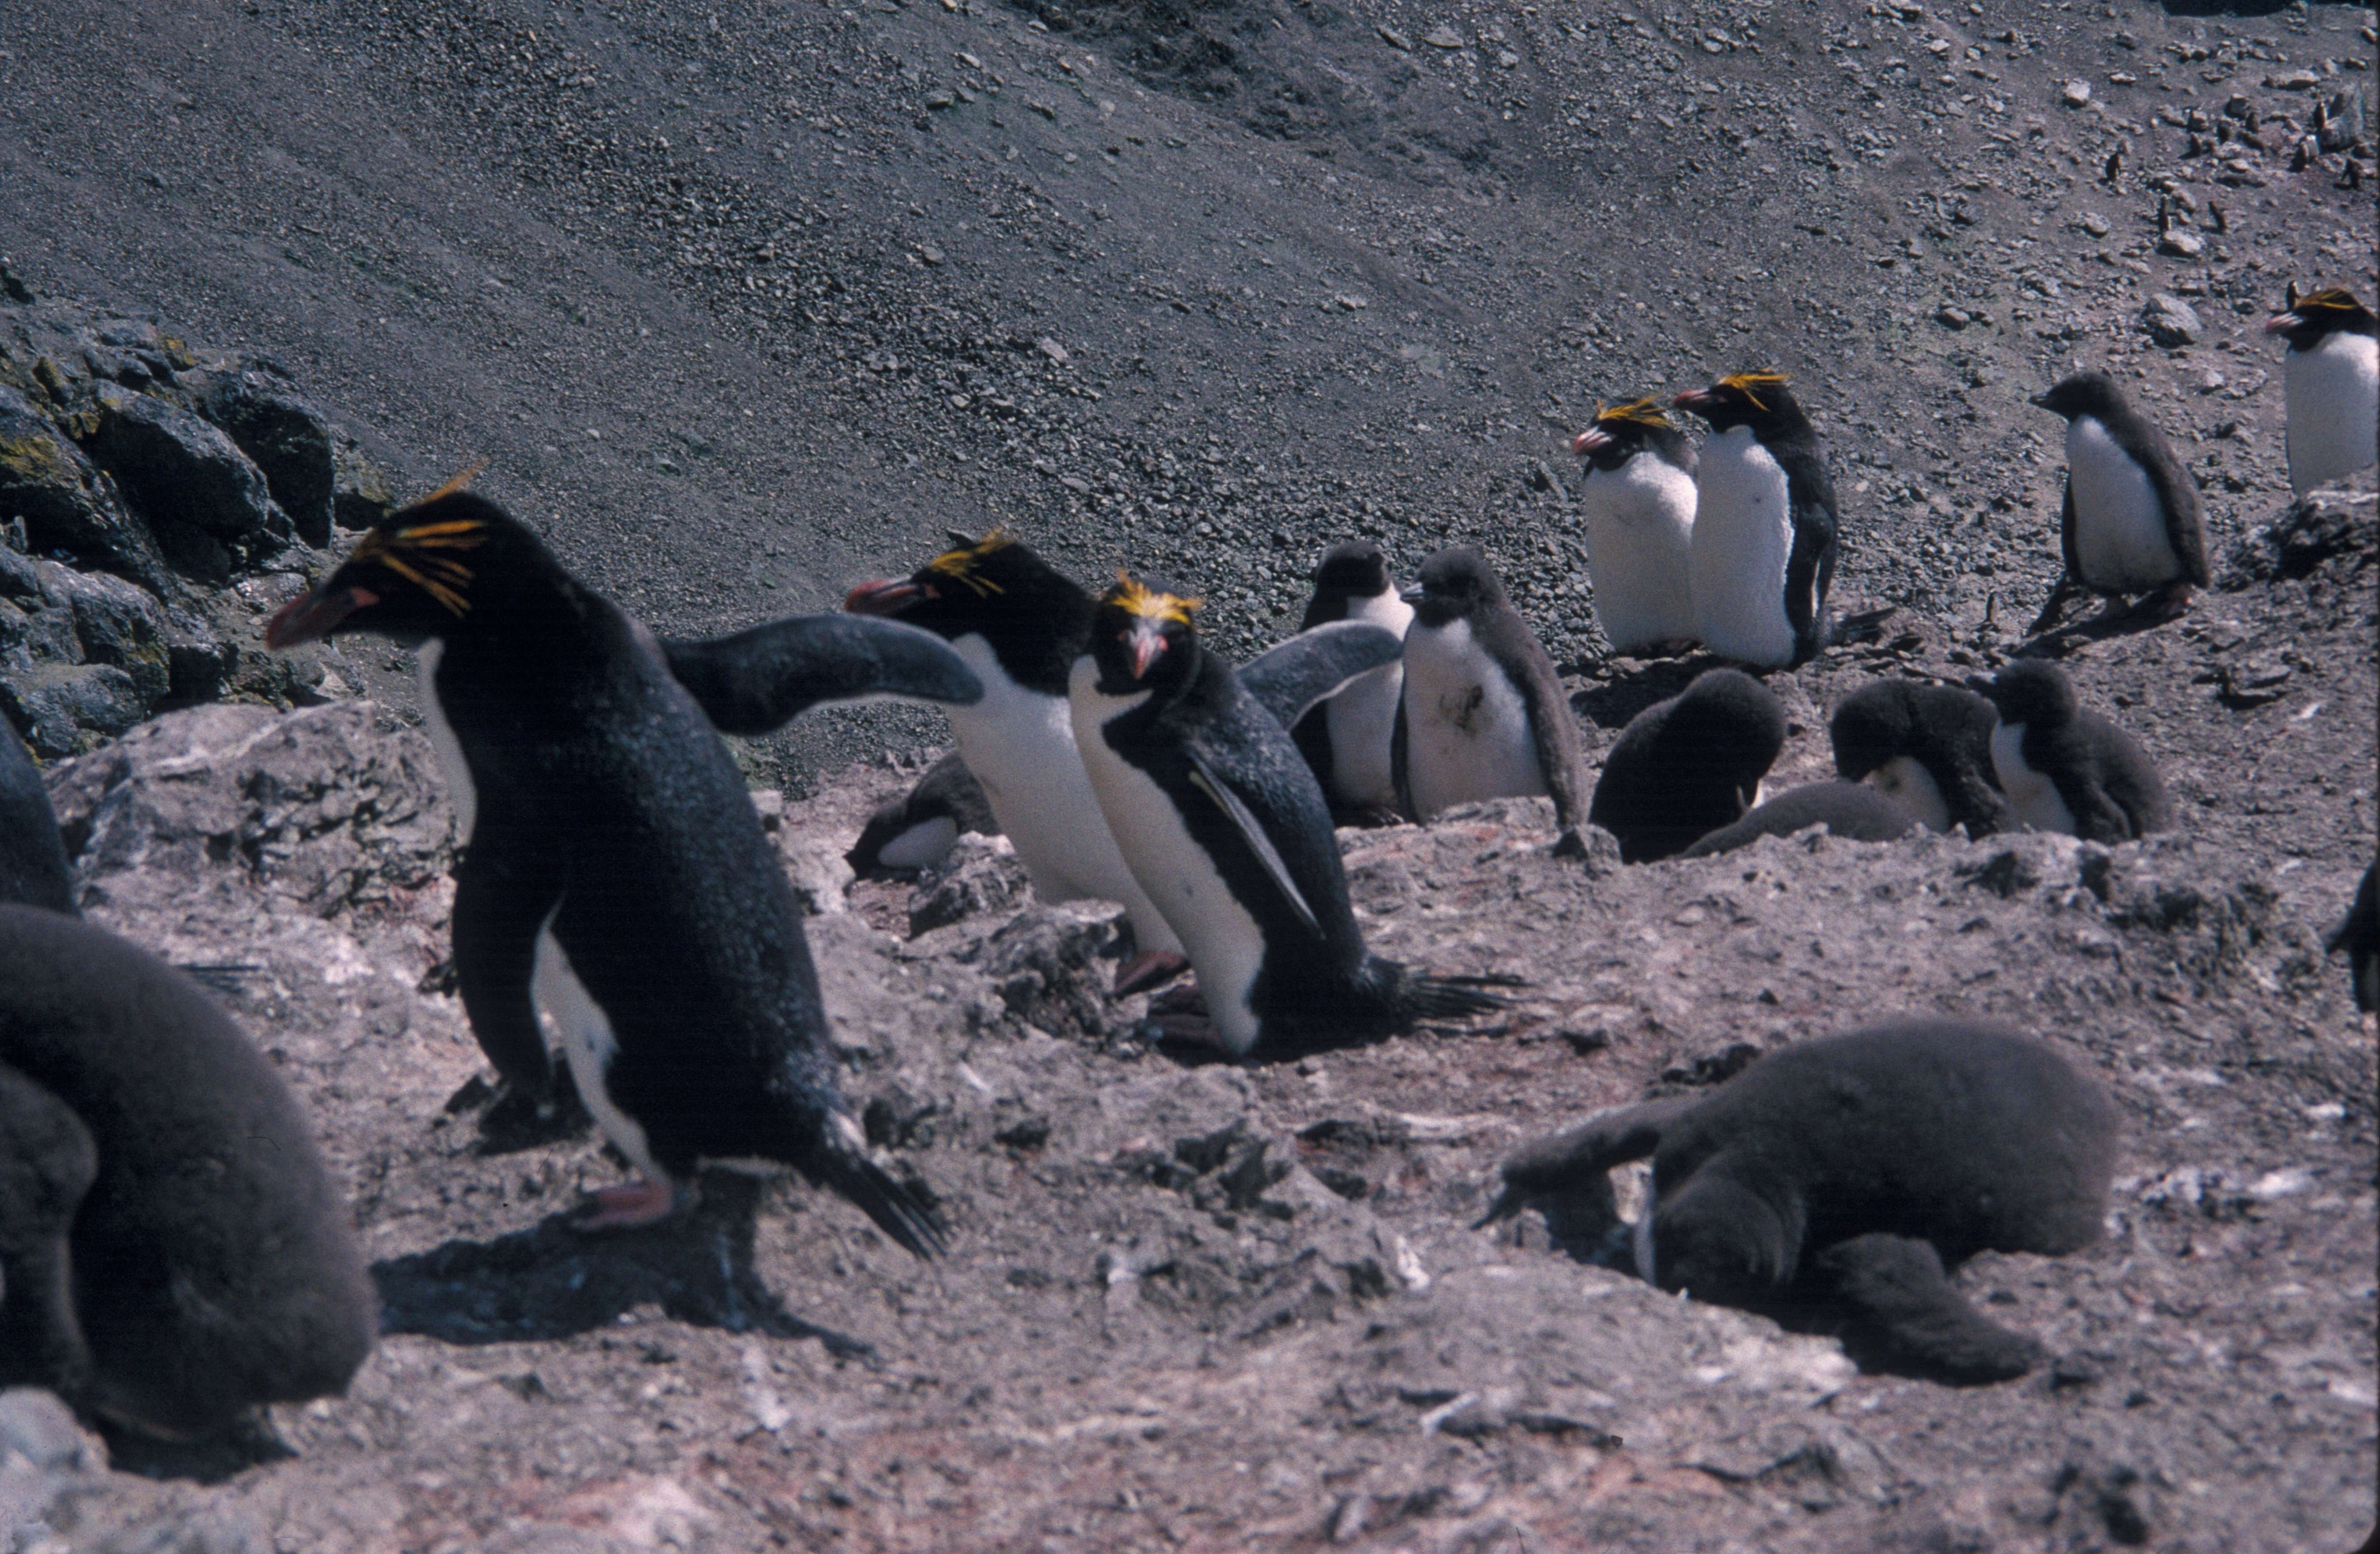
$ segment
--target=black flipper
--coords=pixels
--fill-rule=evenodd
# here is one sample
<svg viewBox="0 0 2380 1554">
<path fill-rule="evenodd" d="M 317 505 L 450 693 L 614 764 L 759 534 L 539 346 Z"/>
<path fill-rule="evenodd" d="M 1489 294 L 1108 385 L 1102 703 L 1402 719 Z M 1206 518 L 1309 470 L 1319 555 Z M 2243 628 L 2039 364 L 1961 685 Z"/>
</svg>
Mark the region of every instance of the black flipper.
<svg viewBox="0 0 2380 1554">
<path fill-rule="evenodd" d="M 1417 819 L 1418 815 L 1411 795 L 1409 769 L 1409 731 L 1404 698 L 1400 695 L 1391 729 L 1390 759 L 1394 799 L 1401 817 L 1409 821 Z"/>
<path fill-rule="evenodd" d="M 90 1132 L 62 1099 L 14 1068 L 0 1064 L 0 1357 L 18 1372 L 9 1380 L 47 1386 L 76 1404 L 86 1401 L 93 1364 L 74 1303 L 68 1233 L 79 1208 L 98 1174 L 98 1151 Z"/>
<path fill-rule="evenodd" d="M 2211 585 L 2211 571 L 2206 552 L 2198 486 L 2189 470 L 2170 455 L 2139 460 L 2167 517 L 2166 530 L 2187 581 L 2203 589 Z"/>
<path fill-rule="evenodd" d="M 1571 715 L 1564 689 L 1548 663 L 1548 678 L 1542 686 L 1533 676 L 1519 686 L 1527 708 L 1536 756 L 1555 808 L 1560 834 L 1556 849 L 1565 856 L 1586 856 L 1581 829 L 1585 823 L 1591 789 L 1585 781 L 1575 718 Z M 1548 698 L 1562 700 L 1560 708 L 1541 704 Z"/>
<path fill-rule="evenodd" d="M 1792 541 L 1787 565 L 1785 610 L 1795 637 L 1795 662 L 1804 662 L 1823 646 L 1827 637 L 1826 605 L 1839 553 L 1839 526 L 1833 488 L 1822 464 L 1815 463 L 1804 473 L 1797 460 L 1789 472 L 1788 497 L 1791 506 Z"/>
<path fill-rule="evenodd" d="M 1225 813 L 1293 910 L 1319 941 L 1324 936 L 1315 912 L 1294 882 L 1284 860 L 1255 815 L 1194 746 L 1186 751 L 1191 764 L 1190 780 Z"/>
<path fill-rule="evenodd" d="M 1293 727 L 1305 713 L 1362 674 L 1400 660 L 1403 642 L 1394 633 L 1368 622 L 1339 621 L 1310 628 L 1277 645 L 1235 672 L 1244 688 L 1286 729 Z"/>
<path fill-rule="evenodd" d="M 715 728 L 723 733 L 750 735 L 771 733 L 817 703 L 882 695 L 970 706 L 983 696 L 982 684 L 941 637 L 905 624 L 872 616 L 838 613 L 788 617 L 723 637 L 662 643 L 671 674 L 691 693 Z"/>
<path fill-rule="evenodd" d="M 1990 1322 L 1970 1305 L 1949 1281 L 1936 1248 L 1925 1242 L 1877 1232 L 1825 1246 L 1812 1258 L 1806 1275 L 1842 1305 L 1852 1320 L 1845 1343 L 1864 1367 L 1905 1371 L 1958 1383 L 1973 1384 L 2007 1380 L 2028 1373 L 2046 1356 L 2037 1342 Z"/>
<path fill-rule="evenodd" d="M 563 868 L 541 830 L 509 817 L 502 809 L 481 808 L 458 869 L 452 932 L 459 991 L 476 1039 L 511 1092 L 503 1105 L 507 1115 L 524 1101 L 541 1117 L 550 1117 L 556 1105 L 553 1066 L 538 1020 L 532 989 L 537 941 L 563 894 Z"/>
<path fill-rule="evenodd" d="M 1652 1156 L 1659 1147 L 1663 1130 L 1703 1099 L 1688 1095 L 1643 1103 L 1601 1113 L 1572 1127 L 1527 1144 L 1507 1158 L 1500 1167 L 1505 1189 L 1480 1223 L 1514 1214 L 1529 1199 L 1590 1186 L 1614 1166 Z"/>
<path fill-rule="evenodd" d="M 30 752 L 6 720 L 0 717 L 0 903 L 13 903 L 77 916 L 72 898 L 71 872 L 42 776 Z"/>
</svg>

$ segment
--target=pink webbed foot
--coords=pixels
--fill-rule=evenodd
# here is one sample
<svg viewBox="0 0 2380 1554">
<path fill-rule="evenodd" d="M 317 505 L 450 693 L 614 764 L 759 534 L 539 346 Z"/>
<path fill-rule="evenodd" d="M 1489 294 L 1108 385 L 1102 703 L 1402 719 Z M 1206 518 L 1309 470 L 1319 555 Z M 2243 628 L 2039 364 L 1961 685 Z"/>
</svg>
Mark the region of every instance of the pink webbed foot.
<svg viewBox="0 0 2380 1554">
<path fill-rule="evenodd" d="M 681 1184 L 640 1180 L 598 1189 L 584 1200 L 571 1221 L 574 1229 L 591 1232 L 638 1228 L 657 1224 L 691 1210 L 699 1199 L 698 1186 L 692 1179 Z"/>
<path fill-rule="evenodd" d="M 1111 997 L 1119 999 L 1161 986 L 1188 968 L 1187 959 L 1179 953 L 1150 951 L 1138 955 L 1120 968 L 1111 990 Z"/>
</svg>

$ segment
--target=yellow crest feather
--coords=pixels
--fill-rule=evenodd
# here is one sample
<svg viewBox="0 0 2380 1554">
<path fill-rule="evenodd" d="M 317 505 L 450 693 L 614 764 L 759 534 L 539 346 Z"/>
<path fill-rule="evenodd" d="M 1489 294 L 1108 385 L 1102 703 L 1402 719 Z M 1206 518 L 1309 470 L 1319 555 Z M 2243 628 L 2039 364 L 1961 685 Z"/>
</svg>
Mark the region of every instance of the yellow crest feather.
<svg viewBox="0 0 2380 1554">
<path fill-rule="evenodd" d="M 1185 598 L 1150 589 L 1119 568 L 1116 587 L 1109 591 L 1108 599 L 1136 617 L 1145 620 L 1168 621 L 1188 625 L 1192 613 L 1203 606 L 1203 599 Z"/>
<path fill-rule="evenodd" d="M 1788 380 L 1784 374 L 1770 369 L 1738 372 L 1722 377 L 1718 386 L 1740 392 L 1751 402 L 1755 408 L 1765 412 L 1769 408 L 1759 396 L 1761 391 L 1786 386 Z"/>
<path fill-rule="evenodd" d="M 1605 407 L 1599 404 L 1593 421 L 1598 425 L 1607 422 L 1627 422 L 1656 428 L 1670 428 L 1672 424 L 1667 417 L 1664 409 L 1653 396 L 1646 397 L 1617 406 Z"/>
<path fill-rule="evenodd" d="M 942 552 L 926 564 L 925 570 L 951 579 L 969 589 L 979 597 L 1004 590 L 998 583 L 975 575 L 975 565 L 982 558 L 1017 542 L 1003 524 L 969 545 Z"/>
<path fill-rule="evenodd" d="M 2314 310 L 2352 312 L 2362 306 L 2350 289 L 2342 287 L 2330 287 L 2299 297 L 2290 310 L 2302 314 Z"/>
</svg>

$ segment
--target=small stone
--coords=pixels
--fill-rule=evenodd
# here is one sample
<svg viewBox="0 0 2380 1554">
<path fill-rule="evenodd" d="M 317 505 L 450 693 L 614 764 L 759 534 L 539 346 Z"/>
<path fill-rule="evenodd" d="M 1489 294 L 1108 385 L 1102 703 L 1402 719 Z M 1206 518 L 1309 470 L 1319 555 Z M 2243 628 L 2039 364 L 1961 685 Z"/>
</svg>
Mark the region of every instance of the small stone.
<svg viewBox="0 0 2380 1554">
<path fill-rule="evenodd" d="M 2310 68 L 2301 67 L 2267 76 L 2264 83 L 2273 90 L 2298 91 L 2312 91 L 2320 84 L 2322 78 L 2317 72 Z"/>
<path fill-rule="evenodd" d="M 1392 48 L 1402 52 L 1410 52 L 1412 48 L 1411 39 L 1396 28 L 1381 23 L 1376 29 L 1378 34 L 1383 42 Z"/>
<path fill-rule="evenodd" d="M 2157 251 L 2167 256 L 2196 259 L 2204 253 L 2205 245 L 2203 239 L 2192 230 L 2178 228 L 2168 233 L 2160 239 Z"/>
<path fill-rule="evenodd" d="M 1937 310 L 1935 317 L 1937 322 L 1953 330 L 1964 330 L 1973 321 L 1972 316 L 1965 310 L 1949 303 L 1944 303 Z"/>
<path fill-rule="evenodd" d="M 917 250 L 919 258 L 929 266 L 941 264 L 945 258 L 943 251 L 934 245 L 929 243 L 920 245 Z"/>
<path fill-rule="evenodd" d="M 1064 365 L 1070 360 L 1069 353 L 1057 341 L 1048 336 L 1042 336 L 1036 341 L 1036 348 L 1043 355 L 1056 364 Z"/>
<path fill-rule="evenodd" d="M 1449 51 L 1459 50 L 1466 46 L 1464 38 L 1450 25 L 1441 23 L 1424 35 L 1424 42 L 1433 47 Z"/>
<path fill-rule="evenodd" d="M 2105 217 L 2095 212 L 2085 212 L 2081 219 L 2080 225 L 2082 231 L 2093 238 L 2106 237 L 2111 230 L 2110 225 Z"/>
<path fill-rule="evenodd" d="M 2170 348 L 2194 344 L 2204 334 L 2203 323 L 2193 310 L 2178 297 L 2158 293 L 2143 310 L 2143 322 L 2152 338 L 2157 345 Z"/>
<path fill-rule="evenodd" d="M 2059 99 L 2065 106 L 2078 109 L 2087 105 L 2093 97 L 2088 82 L 2076 79 L 2064 83 Z"/>
</svg>

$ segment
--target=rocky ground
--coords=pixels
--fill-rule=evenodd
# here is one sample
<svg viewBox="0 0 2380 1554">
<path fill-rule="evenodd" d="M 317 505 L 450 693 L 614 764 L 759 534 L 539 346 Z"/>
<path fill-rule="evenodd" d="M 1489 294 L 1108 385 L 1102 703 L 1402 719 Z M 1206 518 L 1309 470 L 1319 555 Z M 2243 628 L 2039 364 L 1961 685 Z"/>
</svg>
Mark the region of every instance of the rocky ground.
<svg viewBox="0 0 2380 1554">
<path fill-rule="evenodd" d="M 85 1549 L 1158 1548 L 2346 1549 L 2372 1525 L 2374 1443 L 2374 1045 L 2319 947 L 2374 845 L 2374 535 L 2368 491 L 2285 519 L 2277 352 L 2254 329 L 2287 280 L 2374 287 L 2369 11 L 1917 6 L 1074 6 L 728 4 L 680 11 L 422 0 L 364 7 L 67 2 L 0 46 L 0 706 L 45 756 L 91 916 L 179 961 L 249 965 L 232 1006 L 312 1108 L 378 1266 L 389 1333 L 348 1398 L 274 1415 L 294 1456 L 251 1468 L 102 1452 L 29 1393 L 0 1401 L 0 1504 L 18 1547 Z M 616 1171 L 591 1144 L 493 1158 L 473 1152 L 474 1048 L 446 986 L 447 819 L 395 651 L 262 657 L 254 625 L 382 504 L 485 455 L 482 488 L 538 522 L 571 564 L 665 632 L 815 608 L 999 516 L 1088 580 L 1128 560 L 1209 595 L 1204 627 L 1236 651 L 1285 633 L 1323 543 L 1369 533 L 1405 568 L 1450 538 L 1484 544 L 1570 675 L 1591 757 L 1693 666 L 1609 658 L 1593 631 L 1561 444 L 1597 401 L 1782 365 L 1832 441 L 1847 527 L 1839 603 L 1897 605 L 1880 637 L 1773 680 L 1795 722 L 1779 776 L 1820 775 L 1827 709 L 1875 674 L 1960 678 L 2003 661 L 2055 570 L 2056 424 L 2021 401 L 2076 360 L 2122 373 L 2199 474 L 2222 582 L 2181 623 L 2082 642 L 2070 670 L 2158 757 L 2180 801 L 2175 834 L 2109 851 L 2035 836 L 1868 846 L 1803 838 L 1699 862 L 1557 864 L 1529 805 L 1343 837 L 1367 933 L 1390 954 L 1529 979 L 1507 1019 L 1285 1064 L 1202 1064 L 1135 1036 L 1138 1002 L 1106 1003 L 1107 920 L 1034 904 L 996 844 L 918 889 L 848 880 L 839 852 L 943 733 L 926 713 L 824 713 L 748 756 L 797 881 L 870 1130 L 936 1189 L 957 1230 L 950 1259 L 921 1268 L 818 1194 L 716 1174 L 692 1226 L 590 1245 L 553 1216 Z M 1983 1257 L 1961 1285 L 2060 1356 L 2027 1381 L 1966 1391 L 1854 1371 L 1834 1343 L 1657 1293 L 1575 1257 L 1581 1226 L 1473 1229 L 1506 1148 L 1591 1108 L 1718 1078 L 1767 1047 L 1904 1010 L 1995 1017 L 2057 1041 L 2116 1093 L 2128 1132 L 2109 1240 L 2074 1258 Z"/>
</svg>

